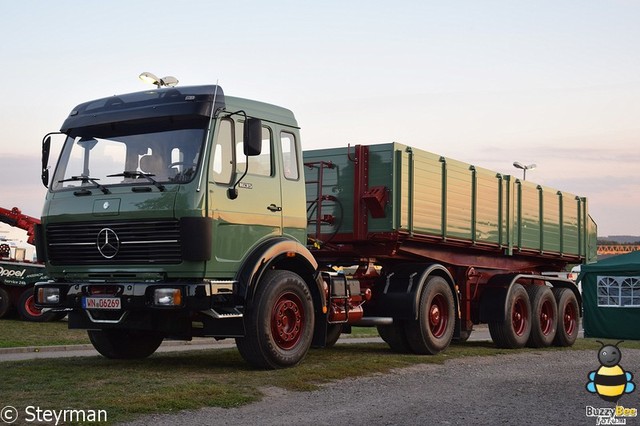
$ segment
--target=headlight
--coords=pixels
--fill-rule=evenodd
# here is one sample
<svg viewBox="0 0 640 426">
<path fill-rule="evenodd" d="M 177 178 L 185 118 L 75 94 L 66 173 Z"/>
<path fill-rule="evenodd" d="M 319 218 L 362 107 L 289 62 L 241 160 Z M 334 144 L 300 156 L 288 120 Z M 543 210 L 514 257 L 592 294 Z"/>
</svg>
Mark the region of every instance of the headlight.
<svg viewBox="0 0 640 426">
<path fill-rule="evenodd" d="M 38 289 L 37 296 L 37 303 L 44 305 L 54 305 L 60 303 L 60 289 L 53 287 L 44 287 Z"/>
<path fill-rule="evenodd" d="M 182 302 L 182 297 L 181 290 L 172 288 L 160 288 L 154 290 L 154 305 L 159 306 L 180 306 Z"/>
</svg>

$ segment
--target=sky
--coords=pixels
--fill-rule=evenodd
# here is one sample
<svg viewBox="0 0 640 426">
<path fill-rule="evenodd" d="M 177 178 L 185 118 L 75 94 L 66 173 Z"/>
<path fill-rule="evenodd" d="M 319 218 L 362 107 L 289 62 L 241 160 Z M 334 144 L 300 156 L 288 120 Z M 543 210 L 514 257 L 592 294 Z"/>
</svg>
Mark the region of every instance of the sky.
<svg viewBox="0 0 640 426">
<path fill-rule="evenodd" d="M 227 94 L 264 101 L 289 108 L 296 114 L 306 149 L 395 141 L 520 178 L 512 162 L 538 165 L 527 173 L 527 180 L 588 198 L 590 213 L 598 225 L 598 235 L 640 235 L 640 175 L 637 171 L 640 160 L 640 2 L 633 0 L 558 0 L 346 1 L 174 1 L 0 0 L 0 59 L 2 137 L 0 141 L 0 207 L 18 206 L 27 214 L 39 217 L 46 190 L 40 181 L 40 153 L 42 136 L 58 129 L 72 108 L 83 101 L 149 88 L 137 78 L 142 71 L 174 76 L 184 85 L 219 83 Z"/>
</svg>

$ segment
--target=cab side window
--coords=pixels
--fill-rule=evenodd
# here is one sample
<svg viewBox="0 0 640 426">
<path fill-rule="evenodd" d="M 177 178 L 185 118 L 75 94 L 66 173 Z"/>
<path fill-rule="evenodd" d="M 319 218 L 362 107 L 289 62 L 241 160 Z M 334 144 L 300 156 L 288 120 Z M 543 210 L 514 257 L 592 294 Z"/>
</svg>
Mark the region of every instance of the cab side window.
<svg viewBox="0 0 640 426">
<path fill-rule="evenodd" d="M 224 184 L 231 184 L 233 165 L 234 127 L 233 121 L 225 119 L 220 122 L 220 127 L 218 132 L 218 136 L 213 146 L 213 160 L 211 164 L 211 172 L 213 180 L 217 183 Z"/>
<path fill-rule="evenodd" d="M 262 146 L 260 156 L 249 157 L 249 167 L 248 174 L 264 176 L 273 176 L 274 165 L 274 161 L 271 147 L 272 145 L 271 130 L 267 127 L 262 126 Z M 243 151 L 243 140 L 242 136 L 243 128 L 243 123 L 237 123 L 236 131 L 239 136 L 237 139 L 236 146 L 237 173 L 244 173 L 246 165 L 246 157 Z"/>
<path fill-rule="evenodd" d="M 297 180 L 299 177 L 299 170 L 297 156 L 296 142 L 295 135 L 291 133 L 282 131 L 280 139 L 283 158 L 284 175 L 286 179 L 293 180 Z"/>
</svg>

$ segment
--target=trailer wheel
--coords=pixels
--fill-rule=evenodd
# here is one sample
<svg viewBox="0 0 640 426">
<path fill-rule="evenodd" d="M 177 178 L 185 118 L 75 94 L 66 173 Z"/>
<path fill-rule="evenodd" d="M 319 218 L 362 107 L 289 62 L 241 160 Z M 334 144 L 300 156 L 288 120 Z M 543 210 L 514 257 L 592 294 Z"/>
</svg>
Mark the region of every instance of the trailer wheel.
<svg viewBox="0 0 640 426">
<path fill-rule="evenodd" d="M 114 359 L 141 359 L 149 356 L 154 353 L 163 341 L 163 337 L 156 333 L 144 331 L 132 330 L 108 329 L 110 330 L 88 330 L 88 335 L 91 342 L 94 347 L 99 353 L 107 358 Z"/>
<path fill-rule="evenodd" d="M 1 288 L 0 289 L 0 318 L 3 318 L 8 312 L 11 306 L 11 303 L 7 291 Z"/>
<path fill-rule="evenodd" d="M 311 344 L 314 326 L 314 314 L 312 298 L 309 289 L 301 277 L 292 272 L 284 270 L 271 270 L 266 272 L 260 282 L 253 299 L 253 303 L 245 309 L 245 337 L 236 338 L 236 344 L 243 358 L 254 367 L 270 369 L 282 368 L 295 365 L 303 359 L 309 350 Z"/>
<path fill-rule="evenodd" d="M 61 318 L 60 313 L 48 311 L 43 313 L 40 309 L 35 306 L 35 291 L 33 287 L 22 292 L 20 296 L 16 307 L 19 315 L 22 320 L 34 322 L 46 322 Z"/>
<path fill-rule="evenodd" d="M 460 330 L 459 334 L 457 337 L 455 331 L 454 336 L 452 340 L 458 343 L 463 343 L 467 341 L 470 337 L 473 331 L 473 327 L 469 330 L 461 330 L 459 329 L 461 329 L 460 319 L 456 318 L 455 326 L 455 330 L 459 330 Z"/>
<path fill-rule="evenodd" d="M 406 336 L 404 323 L 398 319 L 394 319 L 393 324 L 387 325 L 378 325 L 377 330 L 380 336 L 388 345 L 392 351 L 399 353 L 411 353 L 412 351 Z"/>
<path fill-rule="evenodd" d="M 570 289 L 564 288 L 553 288 L 552 291 L 557 303 L 558 319 L 557 330 L 553 345 L 567 347 L 573 345 L 577 339 L 579 326 L 579 306 L 575 295 Z"/>
<path fill-rule="evenodd" d="M 418 307 L 418 320 L 407 321 L 405 330 L 408 343 L 414 353 L 421 354 L 428 354 L 435 355 L 448 347 L 454 334 L 455 316 L 455 305 L 452 292 L 446 280 L 438 276 L 431 276 L 422 291 Z"/>
<path fill-rule="evenodd" d="M 337 342 L 341 334 L 342 330 L 342 324 L 329 324 L 327 330 L 327 335 L 325 345 L 325 347 L 330 347 L 334 346 Z"/>
<path fill-rule="evenodd" d="M 556 301 L 550 288 L 546 286 L 537 285 L 526 288 L 530 300 L 531 308 L 531 332 L 526 346 L 536 348 L 547 347 L 551 345 L 555 337 L 558 321 L 558 311 Z"/>
<path fill-rule="evenodd" d="M 490 334 L 496 346 L 503 348 L 514 349 L 524 347 L 528 340 L 531 330 L 531 312 L 528 294 L 522 285 L 514 283 L 508 295 L 506 310 L 507 317 L 502 321 L 495 321 L 489 322 L 489 328 Z"/>
</svg>

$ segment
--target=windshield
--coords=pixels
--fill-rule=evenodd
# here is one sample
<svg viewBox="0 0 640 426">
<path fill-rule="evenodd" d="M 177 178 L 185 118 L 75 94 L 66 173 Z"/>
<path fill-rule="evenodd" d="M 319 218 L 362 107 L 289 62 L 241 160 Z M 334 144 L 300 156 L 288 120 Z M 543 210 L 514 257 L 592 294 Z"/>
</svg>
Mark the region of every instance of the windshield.
<svg viewBox="0 0 640 426">
<path fill-rule="evenodd" d="M 52 183 L 51 190 L 58 190 L 70 188 L 103 186 L 125 184 L 180 183 L 191 181 L 195 175 L 205 135 L 205 129 L 189 129 L 167 130 L 157 132 L 111 136 L 105 134 L 104 129 L 100 132 L 100 137 L 85 133 L 81 136 L 67 137 Z"/>
</svg>

